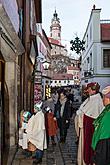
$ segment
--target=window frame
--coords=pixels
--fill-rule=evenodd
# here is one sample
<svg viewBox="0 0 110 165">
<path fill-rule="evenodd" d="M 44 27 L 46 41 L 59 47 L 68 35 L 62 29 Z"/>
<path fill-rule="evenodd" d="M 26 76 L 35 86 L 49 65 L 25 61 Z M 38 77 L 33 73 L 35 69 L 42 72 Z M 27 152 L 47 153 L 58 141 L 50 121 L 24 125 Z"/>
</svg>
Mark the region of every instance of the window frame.
<svg viewBox="0 0 110 165">
<path fill-rule="evenodd" d="M 110 69 L 110 64 L 109 64 L 110 62 L 110 60 L 107 60 L 109 63 L 108 62 L 109 65 L 106 66 L 104 64 L 104 49 L 105 51 L 108 50 L 110 51 L 110 48 L 103 48 L 102 51 L 102 67 L 105 69 Z M 110 57 L 107 58 L 110 59 Z"/>
</svg>

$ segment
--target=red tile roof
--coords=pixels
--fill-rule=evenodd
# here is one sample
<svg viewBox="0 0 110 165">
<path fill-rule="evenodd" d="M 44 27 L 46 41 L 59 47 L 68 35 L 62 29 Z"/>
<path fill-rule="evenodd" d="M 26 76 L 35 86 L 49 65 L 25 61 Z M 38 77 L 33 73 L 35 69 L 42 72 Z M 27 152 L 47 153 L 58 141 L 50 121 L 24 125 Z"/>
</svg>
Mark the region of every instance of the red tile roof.
<svg viewBox="0 0 110 165">
<path fill-rule="evenodd" d="M 104 42 L 108 42 L 109 41 L 110 43 L 110 23 L 106 24 L 107 23 L 103 23 L 102 25 L 101 23 L 101 41 Z"/>
<path fill-rule="evenodd" d="M 53 44 L 58 45 L 64 47 L 59 40 L 53 39 L 55 38 L 48 37 L 50 43 Z"/>
<path fill-rule="evenodd" d="M 78 67 L 68 66 L 67 65 L 67 70 L 80 70 Z"/>
<path fill-rule="evenodd" d="M 56 80 L 62 80 L 73 79 L 73 75 L 72 74 L 68 74 L 67 73 L 63 74 L 54 74 L 53 78 L 51 79 Z"/>
</svg>

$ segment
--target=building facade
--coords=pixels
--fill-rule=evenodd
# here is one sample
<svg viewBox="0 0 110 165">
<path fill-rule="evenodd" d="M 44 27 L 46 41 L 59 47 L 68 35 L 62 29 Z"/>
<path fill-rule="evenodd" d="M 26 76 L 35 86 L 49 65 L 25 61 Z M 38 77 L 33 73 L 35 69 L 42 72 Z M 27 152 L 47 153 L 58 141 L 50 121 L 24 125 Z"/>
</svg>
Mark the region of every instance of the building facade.
<svg viewBox="0 0 110 165">
<path fill-rule="evenodd" d="M 85 49 L 82 54 L 81 69 L 81 83 L 82 85 L 86 84 L 90 82 L 97 82 L 101 85 L 101 89 L 107 85 L 110 84 L 110 30 L 109 32 L 110 26 L 110 20 L 106 20 L 102 21 L 100 19 L 100 15 L 101 9 L 96 9 L 95 6 L 93 6 L 87 28 L 85 33 L 83 39 L 85 42 Z"/>
<path fill-rule="evenodd" d="M 36 73 L 37 71 L 41 72 L 41 85 L 42 95 L 42 99 L 45 100 L 45 96 L 46 86 L 47 84 L 49 87 L 51 78 L 52 73 L 52 69 L 51 71 L 50 67 L 46 67 L 46 63 L 48 63 L 49 66 L 51 63 L 51 45 L 45 32 L 43 28 L 42 30 L 42 25 L 40 24 L 36 25 L 39 26 L 39 31 L 37 33 L 37 39 L 38 51 L 37 62 Z"/>
<path fill-rule="evenodd" d="M 17 108 L 18 88 L 18 80 L 19 70 L 18 59 L 24 52 L 25 51 L 22 43 L 18 36 L 19 26 L 19 19 L 18 8 L 16 0 L 10 1 L 4 0 L 0 0 L 0 96 L 1 94 L 0 101 L 0 106 L 1 112 L 0 110 L 1 122 L 0 120 L 1 128 L 1 132 L 0 141 L 1 141 L 0 145 L 1 164 L 6 164 L 8 159 L 9 148 L 15 146 L 17 138 Z"/>
<path fill-rule="evenodd" d="M 29 0 L 25 1 L 21 0 L 18 0 L 18 8 L 20 23 L 19 32 L 19 36 L 21 39 L 25 49 L 25 52 L 21 58 L 19 58 L 20 74 L 19 96 L 21 96 L 18 99 L 19 108 L 18 106 L 20 112 L 22 109 L 30 111 L 33 109 L 33 105 L 34 81 L 34 73 L 33 73 L 35 62 L 36 56 L 38 55 L 37 46 L 37 37 L 36 39 L 37 29 L 36 24 L 37 22 L 41 22 L 41 1 Z"/>
<path fill-rule="evenodd" d="M 65 73 L 61 74 L 54 74 L 54 76 L 52 78 L 51 83 L 51 87 L 62 87 L 60 86 L 64 87 L 69 86 L 73 86 L 74 84 L 73 74 L 70 74 Z"/>
<path fill-rule="evenodd" d="M 68 74 L 72 74 L 73 75 L 74 83 L 73 85 L 80 85 L 80 69 L 78 67 L 68 66 L 67 67 L 67 72 Z"/>
<path fill-rule="evenodd" d="M 12 151 L 13 149 L 15 152 L 18 142 L 18 131 L 19 115 L 21 110 L 27 110 L 31 111 L 33 107 L 34 86 L 33 79 L 33 73 L 35 62 L 35 58 L 38 54 L 37 47 L 36 31 L 37 31 L 36 23 L 41 23 L 42 19 L 41 18 L 41 1 L 31 0 L 23 1 L 25 0 L 0 0 L 0 93 L 1 97 L 0 104 L 1 122 L 0 120 L 1 128 L 1 135 L 0 139 L 1 143 L 0 142 L 1 148 L 0 146 L 2 156 L 1 160 L 1 164 L 11 164 L 11 159 L 7 158 L 13 158 L 14 154 Z"/>
</svg>

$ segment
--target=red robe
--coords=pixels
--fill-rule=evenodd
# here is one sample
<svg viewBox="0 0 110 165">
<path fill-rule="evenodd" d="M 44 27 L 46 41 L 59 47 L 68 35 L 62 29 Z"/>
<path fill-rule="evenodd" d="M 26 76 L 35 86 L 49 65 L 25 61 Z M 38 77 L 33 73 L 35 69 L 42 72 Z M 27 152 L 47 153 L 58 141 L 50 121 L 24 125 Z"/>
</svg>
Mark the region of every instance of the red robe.
<svg viewBox="0 0 110 165">
<path fill-rule="evenodd" d="M 84 114 L 83 122 L 84 134 L 84 161 L 87 165 L 92 164 L 93 151 L 91 146 L 92 142 L 92 138 L 94 130 L 93 121 L 95 120 L 93 118 L 89 117 Z"/>
<path fill-rule="evenodd" d="M 57 133 L 58 126 L 57 125 L 57 121 L 55 120 L 54 119 L 53 113 L 51 112 L 49 113 L 47 113 L 46 116 L 46 127 L 47 135 L 50 136 L 55 136 Z"/>
</svg>

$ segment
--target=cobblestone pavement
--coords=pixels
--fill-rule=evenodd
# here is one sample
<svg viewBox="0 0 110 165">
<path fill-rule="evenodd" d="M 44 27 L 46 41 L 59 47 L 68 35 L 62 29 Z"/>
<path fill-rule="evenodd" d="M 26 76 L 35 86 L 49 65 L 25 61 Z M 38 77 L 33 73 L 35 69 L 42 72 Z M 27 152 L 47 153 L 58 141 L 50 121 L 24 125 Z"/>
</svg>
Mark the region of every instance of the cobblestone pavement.
<svg viewBox="0 0 110 165">
<path fill-rule="evenodd" d="M 52 146 L 50 143 L 48 149 L 44 151 L 44 154 L 43 159 L 41 164 L 44 165 L 76 165 L 77 148 L 76 144 L 75 143 L 76 136 L 74 128 L 74 116 L 73 119 L 71 119 L 70 129 L 69 127 L 68 132 L 66 143 L 64 144 L 59 144 L 58 142 L 59 138 L 57 136 L 56 138 L 56 142 L 57 142 L 56 146 Z M 13 165 L 32 165 L 33 163 L 33 159 L 31 158 L 26 159 L 23 155 L 22 153 L 22 149 L 19 149 L 15 156 L 15 158 L 12 164 Z"/>
</svg>

